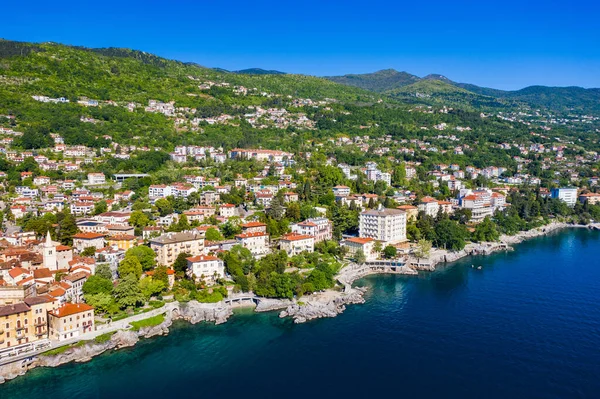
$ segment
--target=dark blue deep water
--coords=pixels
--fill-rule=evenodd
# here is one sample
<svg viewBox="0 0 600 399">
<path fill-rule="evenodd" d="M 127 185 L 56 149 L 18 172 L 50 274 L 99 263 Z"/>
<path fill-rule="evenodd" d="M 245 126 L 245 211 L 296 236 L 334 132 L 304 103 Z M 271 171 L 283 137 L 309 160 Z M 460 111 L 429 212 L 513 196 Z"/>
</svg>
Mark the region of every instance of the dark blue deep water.
<svg viewBox="0 0 600 399">
<path fill-rule="evenodd" d="M 241 311 L 222 326 L 177 324 L 168 336 L 143 341 L 134 348 L 105 354 L 86 364 L 71 364 L 53 369 L 36 369 L 24 376 L 0 386 L 0 399 L 53 398 L 286 398 L 343 397 L 350 398 L 600 398 L 600 233 L 578 230 L 537 239 L 519 245 L 516 252 L 466 259 L 433 273 L 425 273 L 417 277 L 374 276 L 359 282 L 370 287 L 366 304 L 349 307 L 341 316 L 298 325 L 278 318 L 276 313 L 254 314 L 250 311 Z M 471 269 L 472 264 L 484 266 L 482 270 Z"/>
</svg>

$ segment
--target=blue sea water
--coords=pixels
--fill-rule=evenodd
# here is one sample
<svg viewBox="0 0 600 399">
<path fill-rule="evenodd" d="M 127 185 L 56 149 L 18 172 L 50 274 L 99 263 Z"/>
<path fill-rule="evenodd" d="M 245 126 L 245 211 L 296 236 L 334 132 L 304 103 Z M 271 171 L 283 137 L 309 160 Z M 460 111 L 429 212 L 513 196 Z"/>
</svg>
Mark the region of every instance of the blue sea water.
<svg viewBox="0 0 600 399">
<path fill-rule="evenodd" d="M 168 336 L 144 340 L 135 347 L 104 354 L 85 364 L 71 364 L 55 368 L 39 368 L 0 387 L 0 399 L 55 398 L 318 398 L 322 397 L 371 398 L 600 398 L 600 232 L 576 230 L 536 239 L 519 245 L 517 251 L 464 259 L 432 273 L 423 273 L 416 277 L 372 276 L 358 283 L 369 287 L 366 304 L 350 306 L 341 316 L 297 325 L 272 313 L 258 315 L 243 309 L 223 325 L 177 323 Z M 470 266 L 482 265 L 482 271 Z"/>
</svg>

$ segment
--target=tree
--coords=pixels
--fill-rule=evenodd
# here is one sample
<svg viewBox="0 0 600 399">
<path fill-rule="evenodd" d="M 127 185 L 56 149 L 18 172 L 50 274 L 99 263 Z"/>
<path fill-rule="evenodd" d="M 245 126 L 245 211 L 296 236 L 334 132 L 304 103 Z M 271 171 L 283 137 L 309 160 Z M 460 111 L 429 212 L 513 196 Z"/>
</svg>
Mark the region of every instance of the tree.
<svg viewBox="0 0 600 399">
<path fill-rule="evenodd" d="M 157 208 L 159 212 L 160 216 L 165 216 L 169 214 L 173 213 L 173 208 L 172 204 L 168 200 L 164 198 L 159 198 L 161 199 L 156 200 L 155 205 Z"/>
<path fill-rule="evenodd" d="M 418 258 L 427 258 L 430 256 L 430 252 L 432 247 L 432 243 L 429 241 L 425 239 L 420 239 L 417 244 L 417 246 L 414 251 L 414 255 Z"/>
<path fill-rule="evenodd" d="M 181 214 L 177 223 L 176 228 L 179 231 L 186 231 L 190 229 L 190 227 L 191 227 L 187 217 L 185 214 Z"/>
<path fill-rule="evenodd" d="M 127 276 L 131 275 L 138 279 L 140 278 L 143 270 L 142 265 L 136 256 L 126 256 L 121 262 L 118 268 L 118 273 L 120 278 L 122 279 Z"/>
<path fill-rule="evenodd" d="M 356 263 L 360 264 L 364 264 L 366 261 L 366 257 L 364 252 L 362 249 L 358 249 L 355 253 L 354 255 L 354 259 Z"/>
<path fill-rule="evenodd" d="M 497 241 L 500 235 L 498 231 L 496 226 L 489 216 L 484 218 L 484 220 L 476 226 L 474 233 L 473 231 L 472 239 L 479 242 L 486 241 Z"/>
<path fill-rule="evenodd" d="M 62 244 L 67 245 L 72 245 L 73 236 L 77 233 L 78 229 L 75 217 L 66 209 L 63 213 L 57 215 L 58 231 L 58 239 Z"/>
<path fill-rule="evenodd" d="M 140 281 L 139 285 L 142 293 L 146 299 L 150 299 L 151 297 L 161 293 L 162 291 L 166 289 L 167 285 L 162 281 L 158 279 L 151 277 L 146 277 Z"/>
<path fill-rule="evenodd" d="M 156 263 L 156 253 L 150 247 L 143 245 L 139 246 L 133 247 L 127 250 L 125 254 L 125 258 L 130 257 L 135 257 L 140 263 L 144 272 L 153 269 Z"/>
<path fill-rule="evenodd" d="M 269 208 L 267 209 L 266 214 L 267 216 L 276 220 L 280 220 L 283 216 L 285 211 L 285 209 L 283 205 L 283 200 L 280 195 L 276 195 L 272 200 Z"/>
<path fill-rule="evenodd" d="M 84 295 L 94 295 L 100 293 L 104 293 L 108 294 L 112 293 L 113 287 L 112 281 L 103 277 L 99 275 L 91 275 L 86 281 L 83 285 L 82 288 Z"/>
<path fill-rule="evenodd" d="M 397 248 L 391 245 L 389 245 L 384 248 L 383 252 L 386 259 L 390 259 L 396 257 L 397 253 Z"/>
<path fill-rule="evenodd" d="M 111 294 L 105 293 L 99 293 L 95 294 L 85 295 L 85 299 L 86 303 L 94 307 L 96 312 L 117 312 L 118 308 L 115 302 L 115 298 Z"/>
<path fill-rule="evenodd" d="M 129 274 L 119 280 L 117 285 L 114 289 L 113 293 L 116 301 L 120 308 L 124 309 L 128 307 L 135 307 L 144 303 L 145 299 L 143 294 L 139 285 L 139 279 L 133 274 Z"/>
<path fill-rule="evenodd" d="M 301 215 L 300 205 L 296 202 L 292 202 L 294 203 L 289 203 L 286 209 L 285 213 L 285 217 L 293 221 L 297 221 L 300 220 Z"/>
<path fill-rule="evenodd" d="M 224 240 L 224 239 L 223 235 L 215 228 L 211 227 L 206 230 L 205 236 L 205 240 L 210 241 L 220 241 Z"/>
<path fill-rule="evenodd" d="M 158 265 L 154 270 L 153 280 L 154 279 L 160 281 L 161 281 L 165 284 L 165 288 L 169 286 L 168 269 L 167 267 L 163 265 Z"/>
<path fill-rule="evenodd" d="M 129 223 L 135 227 L 139 228 L 143 228 L 145 227 L 149 224 L 150 220 L 148 216 L 143 212 L 139 210 L 136 210 L 131 213 L 129 220 Z"/>
<path fill-rule="evenodd" d="M 460 225 L 456 222 L 446 218 L 436 224 L 435 229 L 436 238 L 435 242 L 438 247 L 442 246 L 446 249 L 450 249 L 454 251 L 462 250 L 465 246 L 465 240 L 467 233 L 463 226 Z"/>
<path fill-rule="evenodd" d="M 88 247 L 87 247 L 81 252 L 81 256 L 86 257 L 92 257 L 95 255 L 96 251 L 96 247 L 92 246 Z"/>
<path fill-rule="evenodd" d="M 104 278 L 109 280 L 112 281 L 112 272 L 109 265 L 105 263 L 103 264 L 99 264 L 96 268 L 95 276 L 96 275 L 97 275 Z"/>
<path fill-rule="evenodd" d="M 187 258 L 192 256 L 188 253 L 180 253 L 177 257 L 173 265 L 173 269 L 177 272 L 181 272 L 185 273 L 187 270 Z"/>
<path fill-rule="evenodd" d="M 373 251 L 378 254 L 383 250 L 382 242 L 378 240 L 376 240 L 373 247 Z"/>
<path fill-rule="evenodd" d="M 105 200 L 100 200 L 102 201 L 99 201 L 95 204 L 93 214 L 96 215 L 107 212 L 108 208 L 107 203 Z"/>
</svg>

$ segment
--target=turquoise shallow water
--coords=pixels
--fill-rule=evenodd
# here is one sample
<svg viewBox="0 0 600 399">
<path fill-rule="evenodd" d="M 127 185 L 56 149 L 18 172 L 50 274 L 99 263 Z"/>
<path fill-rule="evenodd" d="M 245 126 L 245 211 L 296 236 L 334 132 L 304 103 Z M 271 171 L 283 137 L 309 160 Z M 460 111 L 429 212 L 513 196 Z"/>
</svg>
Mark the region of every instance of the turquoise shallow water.
<svg viewBox="0 0 600 399">
<path fill-rule="evenodd" d="M 398 398 L 600 398 L 600 232 L 577 230 L 537 239 L 521 244 L 515 252 L 465 259 L 433 273 L 423 273 L 417 277 L 373 276 L 358 282 L 370 288 L 365 305 L 350 306 L 340 317 L 296 325 L 274 313 L 256 314 L 246 310 L 239 312 L 222 326 L 177 324 L 168 336 L 145 340 L 135 347 L 102 355 L 85 364 L 72 364 L 52 369 L 36 369 L 24 376 L 0 386 L 0 399 L 55 398 L 188 398 L 205 397 L 238 398 L 381 397 Z M 472 264 L 484 266 L 482 270 L 471 269 Z"/>
</svg>

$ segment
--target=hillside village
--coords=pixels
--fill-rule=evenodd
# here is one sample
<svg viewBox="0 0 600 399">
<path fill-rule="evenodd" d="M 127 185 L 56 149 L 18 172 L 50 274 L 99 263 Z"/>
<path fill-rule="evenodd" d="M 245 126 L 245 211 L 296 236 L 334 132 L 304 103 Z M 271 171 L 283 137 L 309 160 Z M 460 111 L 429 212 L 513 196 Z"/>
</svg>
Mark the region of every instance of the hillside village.
<svg viewBox="0 0 600 399">
<path fill-rule="evenodd" d="M 281 94 L 214 79 L 200 76 L 186 77 L 202 93 L 218 90 L 236 98 L 260 97 L 273 103 L 234 105 L 227 112 L 204 115 L 195 107 L 179 106 L 177 101 L 117 101 L 36 93 L 28 99 L 49 107 L 80 107 L 79 122 L 90 126 L 106 123 L 89 115 L 86 109 L 117 107 L 129 113 L 161 114 L 174 130 L 200 136 L 203 143 L 174 143 L 168 147 L 138 144 L 136 136 L 124 141 L 107 134 L 93 138 L 102 145 L 76 144 L 57 131 L 48 131 L 48 141 L 38 145 L 19 113 L 0 115 L 0 181 L 2 220 L 0 243 L 0 358 L 82 336 L 114 320 L 159 307 L 170 301 L 218 302 L 235 293 L 250 292 L 265 298 L 297 298 L 337 286 L 336 275 L 345 265 L 393 261 L 410 267 L 437 250 L 460 251 L 470 242 L 494 242 L 503 234 L 512 235 L 558 220 L 584 224 L 600 220 L 599 153 L 572 134 L 556 136 L 548 125 L 564 121 L 535 121 L 525 115 L 472 113 L 466 116 L 451 107 L 411 105 L 405 113 L 413 118 L 409 131 L 392 124 L 396 132 L 382 132 L 382 120 L 367 120 L 358 106 L 343 106 L 341 100 Z M 224 138 L 211 140 L 213 129 L 244 126 L 246 136 L 271 132 L 282 144 L 269 146 L 229 145 Z M 527 132 L 513 140 L 494 133 L 479 134 L 490 120 L 519 124 Z M 330 130 L 342 121 L 353 134 Z M 381 114 L 394 113 L 385 107 Z"/>
</svg>

